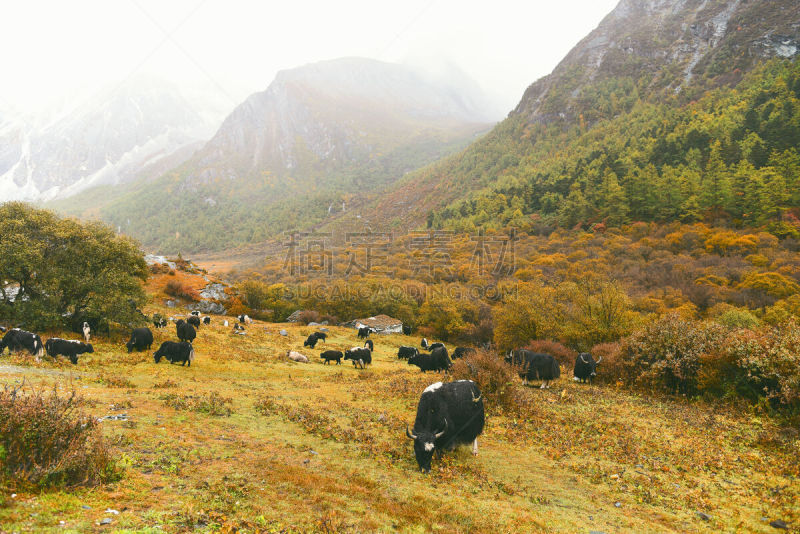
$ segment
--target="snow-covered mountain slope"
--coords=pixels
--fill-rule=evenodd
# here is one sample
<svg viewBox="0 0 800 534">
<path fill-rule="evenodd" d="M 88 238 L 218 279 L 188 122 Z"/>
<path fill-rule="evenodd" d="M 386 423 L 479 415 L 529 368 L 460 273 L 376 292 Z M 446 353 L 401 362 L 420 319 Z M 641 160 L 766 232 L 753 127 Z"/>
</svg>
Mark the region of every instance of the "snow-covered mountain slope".
<svg viewBox="0 0 800 534">
<path fill-rule="evenodd" d="M 174 87 L 158 79 L 138 77 L 97 95 L 72 110 L 21 117 L 0 114 L 0 201 L 11 200 L 44 201 L 71 196 L 91 186 L 124 183 L 130 180 L 143 168 L 187 146 L 211 137 L 222 118 L 222 113 L 209 113 L 208 108 L 190 102 Z"/>
</svg>

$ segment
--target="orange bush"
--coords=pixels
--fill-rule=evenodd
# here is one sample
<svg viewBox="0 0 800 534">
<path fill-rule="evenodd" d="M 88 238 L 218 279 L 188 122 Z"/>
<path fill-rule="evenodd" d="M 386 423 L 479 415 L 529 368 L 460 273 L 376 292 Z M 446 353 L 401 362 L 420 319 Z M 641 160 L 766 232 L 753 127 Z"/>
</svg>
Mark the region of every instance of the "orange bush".
<svg viewBox="0 0 800 534">
<path fill-rule="evenodd" d="M 311 310 L 305 310 L 298 314 L 297 321 L 300 324 L 306 325 L 311 322 L 321 322 L 321 316 L 319 312 Z"/>
<path fill-rule="evenodd" d="M 476 383 L 485 399 L 487 408 L 497 407 L 509 409 L 517 407 L 517 390 L 519 381 L 517 377 L 515 368 L 505 363 L 503 358 L 489 351 L 477 350 L 477 351 L 455 361 L 451 370 L 454 379 L 461 380 L 471 380 Z"/>
<path fill-rule="evenodd" d="M 177 280 L 171 280 L 167 282 L 164 290 L 166 294 L 174 297 L 186 299 L 192 301 L 197 301 L 201 298 L 197 290 L 196 290 L 187 284 Z"/>
<path fill-rule="evenodd" d="M 117 476 L 112 455 L 96 418 L 89 416 L 80 407 L 83 400 L 73 391 L 65 395 L 59 395 L 55 385 L 48 395 L 44 390 L 27 389 L 24 385 L 5 385 L 0 391 L 0 467 L 0 481 L 7 477 L 16 483 L 33 484 L 40 486 L 62 486 L 93 485 L 110 480 Z"/>
<path fill-rule="evenodd" d="M 596 380 L 608 383 L 615 383 L 623 379 L 624 375 L 623 364 L 621 358 L 621 344 L 618 342 L 604 343 L 596 345 L 591 348 L 590 353 L 596 361 L 602 358 L 601 364 L 597 367 L 597 375 Z"/>
</svg>

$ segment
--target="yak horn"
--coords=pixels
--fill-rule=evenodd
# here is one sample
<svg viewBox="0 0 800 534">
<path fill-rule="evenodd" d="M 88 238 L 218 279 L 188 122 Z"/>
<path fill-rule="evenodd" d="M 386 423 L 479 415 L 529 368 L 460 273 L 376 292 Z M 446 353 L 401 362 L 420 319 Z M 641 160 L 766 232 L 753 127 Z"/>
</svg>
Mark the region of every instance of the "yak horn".
<svg viewBox="0 0 800 534">
<path fill-rule="evenodd" d="M 471 391 L 472 397 L 472 401 L 475 403 L 479 402 L 481 400 L 482 396 L 483 395 L 480 395 L 476 398 L 473 391 Z"/>
<path fill-rule="evenodd" d="M 447 420 L 445 420 L 445 426 L 443 430 L 435 434 L 435 438 L 438 439 L 446 432 L 448 424 L 447 425 Z"/>
<path fill-rule="evenodd" d="M 411 433 L 407 424 L 406 433 L 409 439 L 416 440 L 417 438 L 417 436 Z"/>
<path fill-rule="evenodd" d="M 589 363 L 584 357 L 583 353 L 579 355 L 580 358 L 583 363 Z"/>
<path fill-rule="evenodd" d="M 599 364 L 602 360 L 602 356 L 597 360 L 596 364 Z"/>
</svg>

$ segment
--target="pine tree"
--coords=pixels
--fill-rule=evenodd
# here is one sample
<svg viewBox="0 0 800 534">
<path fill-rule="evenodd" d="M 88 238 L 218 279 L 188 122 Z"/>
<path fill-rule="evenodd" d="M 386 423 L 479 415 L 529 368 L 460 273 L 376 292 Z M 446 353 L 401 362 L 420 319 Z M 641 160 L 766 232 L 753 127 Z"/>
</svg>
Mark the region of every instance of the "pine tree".
<svg viewBox="0 0 800 534">
<path fill-rule="evenodd" d="M 712 145 L 708 161 L 706 165 L 700 200 L 702 208 L 711 213 L 712 221 L 727 214 L 727 210 L 730 206 L 732 196 L 730 174 L 727 167 L 721 157 L 721 145 L 719 141 L 715 141 Z"/>
<path fill-rule="evenodd" d="M 609 169 L 604 176 L 603 199 L 604 203 L 601 212 L 603 217 L 609 224 L 617 226 L 628 222 L 628 213 L 629 211 L 628 200 L 624 190 L 619 184 L 616 174 Z"/>
</svg>

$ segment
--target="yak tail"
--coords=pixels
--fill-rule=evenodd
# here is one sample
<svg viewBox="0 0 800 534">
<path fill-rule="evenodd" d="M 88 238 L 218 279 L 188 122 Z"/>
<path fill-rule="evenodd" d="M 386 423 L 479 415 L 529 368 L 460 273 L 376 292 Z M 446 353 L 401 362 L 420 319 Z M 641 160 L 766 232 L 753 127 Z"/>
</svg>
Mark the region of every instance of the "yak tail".
<svg viewBox="0 0 800 534">
<path fill-rule="evenodd" d="M 559 378 L 560 376 L 560 366 L 557 360 L 554 359 L 553 364 L 553 377 L 555 378 Z"/>
<path fill-rule="evenodd" d="M 44 353 L 44 348 L 42 344 L 40 339 L 35 339 L 34 342 L 35 355 L 38 359 L 38 357 L 42 357 Z"/>
<path fill-rule="evenodd" d="M 191 348 L 189 355 L 189 362 L 193 362 L 195 353 L 193 347 Z"/>
</svg>

